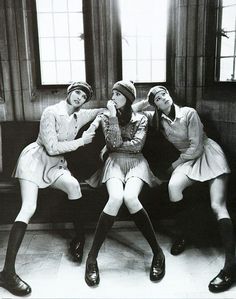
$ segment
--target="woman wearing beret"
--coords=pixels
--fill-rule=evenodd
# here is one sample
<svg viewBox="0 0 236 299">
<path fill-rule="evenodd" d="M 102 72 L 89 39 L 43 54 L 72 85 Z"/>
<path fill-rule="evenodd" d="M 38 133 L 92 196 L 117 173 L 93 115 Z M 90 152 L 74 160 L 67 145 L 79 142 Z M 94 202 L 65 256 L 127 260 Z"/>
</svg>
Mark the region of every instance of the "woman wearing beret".
<svg viewBox="0 0 236 299">
<path fill-rule="evenodd" d="M 180 107 L 173 103 L 173 101 L 167 89 L 163 86 L 155 86 L 149 91 L 148 100 L 144 100 L 134 105 L 132 109 L 137 110 L 143 109 L 149 104 L 155 107 L 155 112 L 147 111 L 146 114 L 153 125 L 158 129 L 160 128 L 166 138 L 170 142 L 179 150 L 180 154 L 179 158 L 173 162 L 170 168 L 171 176 L 168 187 L 170 199 L 176 212 L 182 217 L 186 214 L 180 212 L 184 209 L 183 198 L 183 191 L 196 181 L 202 182 L 209 181 L 211 206 L 218 222 L 218 227 L 225 253 L 225 258 L 224 267 L 215 278 L 210 281 L 208 289 L 212 292 L 220 292 L 229 289 L 235 280 L 236 276 L 235 244 L 234 240 L 233 225 L 226 207 L 227 174 L 231 172 L 224 154 L 220 146 L 214 141 L 206 136 L 202 123 L 195 109 L 188 107 Z M 183 238 L 178 240 L 172 245 L 171 252 L 174 255 L 180 254 L 185 248 L 185 239 Z"/>
<path fill-rule="evenodd" d="M 54 105 L 47 107 L 43 112 L 40 122 L 40 128 L 37 140 L 24 148 L 18 160 L 14 174 L 14 177 L 19 179 L 22 201 L 21 210 L 16 218 L 10 233 L 4 267 L 2 272 L 0 272 L 0 285 L 8 290 L 15 295 L 19 296 L 23 296 L 31 293 L 31 287 L 18 276 L 15 271 L 15 264 L 16 256 L 24 236 L 27 225 L 36 210 L 37 202 L 38 189 L 43 188 L 52 187 L 64 191 L 68 196 L 71 203 L 78 204 L 76 200 L 81 197 L 81 192 L 79 183 L 71 174 L 67 167 L 67 163 L 63 155 L 65 153 L 74 151 L 92 141 L 94 133 L 90 132 L 84 132 L 81 138 L 75 139 L 80 128 L 90 121 L 94 120 L 98 113 L 105 109 L 81 109 L 82 105 L 91 99 L 92 94 L 92 90 L 89 84 L 82 82 L 74 82 L 67 88 L 67 98 Z M 76 241 L 71 242 L 71 248 L 78 259 L 82 259 L 84 241 L 83 224 L 78 213 L 75 225 L 77 236 Z"/>
<path fill-rule="evenodd" d="M 102 115 L 97 117 L 91 126 L 91 130 L 96 129 L 101 123 L 106 141 L 106 148 L 108 152 L 108 157 L 102 170 L 95 173 L 88 182 L 95 187 L 105 182 L 109 194 L 109 198 L 100 216 L 97 226 L 92 246 L 89 252 L 86 264 L 85 279 L 86 283 L 90 286 L 95 286 L 99 284 L 100 279 L 97 258 L 100 249 L 108 232 L 111 228 L 122 204 L 124 203 L 128 209 L 135 223 L 142 233 L 151 247 L 153 254 L 153 258 L 150 271 L 150 279 L 153 281 L 159 281 L 165 274 L 165 257 L 157 241 L 152 224 L 146 211 L 140 202 L 138 197 L 144 183 L 146 183 L 150 186 L 158 185 L 160 182 L 153 174 L 150 169 L 146 160 L 141 152 L 145 141 L 147 130 L 147 118 L 141 114 L 136 114 L 132 112 L 131 104 L 134 100 L 136 95 L 136 91 L 132 82 L 128 81 L 119 81 L 114 84 L 112 91 L 112 99 L 107 102 L 108 113 Z"/>
</svg>

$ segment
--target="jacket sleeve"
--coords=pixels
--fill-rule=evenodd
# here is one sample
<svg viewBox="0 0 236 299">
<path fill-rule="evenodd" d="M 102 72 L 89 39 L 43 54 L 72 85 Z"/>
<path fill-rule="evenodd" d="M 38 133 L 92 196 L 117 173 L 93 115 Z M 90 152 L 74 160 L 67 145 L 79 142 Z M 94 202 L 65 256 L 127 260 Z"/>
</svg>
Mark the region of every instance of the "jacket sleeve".
<svg viewBox="0 0 236 299">
<path fill-rule="evenodd" d="M 119 126 L 117 117 L 106 118 L 102 123 L 103 123 L 103 129 L 107 146 L 109 150 L 122 152 L 137 153 L 141 151 L 145 142 L 147 130 L 147 125 L 148 121 L 144 114 L 139 122 L 133 137 L 131 140 L 123 140 L 121 134 L 120 128 Z"/>
<path fill-rule="evenodd" d="M 135 112 L 139 112 L 145 115 L 148 119 L 148 124 L 150 125 L 152 124 L 152 120 L 154 115 L 154 111 L 145 110 L 146 108 L 150 108 L 151 107 L 148 101 L 149 100 L 142 100 L 138 102 L 133 104 L 132 106 L 132 110 Z"/>
<path fill-rule="evenodd" d="M 57 155 L 59 155 L 68 152 L 74 151 L 79 147 L 84 145 L 83 139 L 81 138 L 75 140 L 69 141 L 58 141 L 56 129 L 56 120 L 55 115 L 53 111 L 49 109 L 48 109 L 43 112 L 40 122 L 40 135 L 44 146 L 48 154 L 52 156 Z"/>
<path fill-rule="evenodd" d="M 203 126 L 201 121 L 196 110 L 192 109 L 188 112 L 187 117 L 188 134 L 189 140 L 189 146 L 187 150 L 180 155 L 180 159 L 185 160 L 192 160 L 197 158 L 202 154 L 203 150 L 203 134 L 204 134 L 203 130 Z"/>
<path fill-rule="evenodd" d="M 82 109 L 78 112 L 78 116 L 81 120 L 82 124 L 82 126 L 94 120 L 98 114 L 104 113 L 103 112 L 107 109 L 103 108 L 98 108 L 96 109 Z"/>
</svg>

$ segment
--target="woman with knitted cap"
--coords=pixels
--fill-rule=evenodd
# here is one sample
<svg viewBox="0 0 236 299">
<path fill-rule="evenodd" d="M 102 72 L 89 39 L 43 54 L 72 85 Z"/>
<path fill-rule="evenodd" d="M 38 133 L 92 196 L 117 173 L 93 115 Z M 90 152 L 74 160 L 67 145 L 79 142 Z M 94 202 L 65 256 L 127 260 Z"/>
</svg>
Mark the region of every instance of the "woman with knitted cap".
<svg viewBox="0 0 236 299">
<path fill-rule="evenodd" d="M 43 112 L 40 122 L 40 128 L 37 140 L 24 148 L 18 160 L 13 176 L 19 179 L 22 201 L 22 205 L 19 213 L 16 218 L 10 233 L 4 267 L 2 272 L 0 272 L 0 285 L 8 290 L 15 295 L 22 296 L 30 294 L 31 290 L 30 286 L 19 277 L 15 271 L 15 264 L 16 256 L 24 236 L 27 225 L 36 210 L 37 202 L 38 189 L 52 187 L 61 190 L 67 194 L 70 201 L 75 205 L 81 196 L 81 192 L 79 183 L 71 174 L 67 167 L 67 163 L 63 155 L 65 153 L 74 151 L 83 146 L 92 142 L 94 133 L 90 132 L 84 132 L 81 138 L 75 139 L 79 129 L 92 120 L 104 109 L 81 109 L 84 103 L 90 100 L 92 95 L 92 90 L 89 84 L 85 82 L 74 82 L 67 88 L 67 98 L 54 105 L 47 107 Z M 83 252 L 84 237 L 83 230 L 83 224 L 79 214 L 75 222 L 75 227 L 77 234 L 77 241 L 72 242 L 71 246 L 75 255 L 81 260 Z"/>
<path fill-rule="evenodd" d="M 217 218 L 219 231 L 225 252 L 225 258 L 224 267 L 215 278 L 210 281 L 209 288 L 210 292 L 221 292 L 230 288 L 236 278 L 235 244 L 234 239 L 233 226 L 226 205 L 227 174 L 231 172 L 224 154 L 220 146 L 214 141 L 206 136 L 202 123 L 195 109 L 188 107 L 180 107 L 173 103 L 173 101 L 167 89 L 163 86 L 155 86 L 149 91 L 148 98 L 134 105 L 133 110 L 139 111 L 150 105 L 154 106 L 155 112 L 149 111 L 145 112 L 151 122 L 156 128 L 161 130 L 168 141 L 172 143 L 180 153 L 179 158 L 173 162 L 169 170 L 171 176 L 168 187 L 170 199 L 178 217 L 186 217 L 187 210 L 185 206 L 187 202 L 183 203 L 183 191 L 189 186 L 198 181 L 202 182 L 209 181 L 211 206 L 213 211 Z M 186 241 L 183 237 L 176 240 L 172 246 L 171 251 L 172 255 L 177 255 L 184 251 Z"/>
<path fill-rule="evenodd" d="M 146 211 L 141 204 L 138 197 L 144 183 L 152 187 L 161 183 L 153 174 L 150 169 L 146 160 L 141 152 L 145 141 L 147 130 L 147 119 L 143 114 L 134 114 L 131 107 L 136 95 L 136 91 L 132 82 L 128 81 L 119 81 L 114 84 L 112 91 L 112 99 L 108 101 L 107 105 L 108 111 L 101 116 L 98 116 L 92 124 L 89 130 L 94 131 L 101 123 L 105 138 L 108 155 L 102 171 L 97 171 L 88 182 L 95 187 L 105 182 L 109 194 L 109 198 L 100 216 L 97 226 L 92 246 L 89 252 L 86 264 L 85 281 L 90 286 L 98 285 L 100 280 L 99 271 L 97 263 L 97 256 L 109 230 L 110 230 L 121 206 L 124 203 L 128 209 L 135 223 L 142 233 L 150 245 L 153 252 L 153 258 L 150 271 L 150 279 L 153 281 L 159 281 L 165 274 L 165 260 L 164 255 L 157 241 L 152 224 Z"/>
</svg>

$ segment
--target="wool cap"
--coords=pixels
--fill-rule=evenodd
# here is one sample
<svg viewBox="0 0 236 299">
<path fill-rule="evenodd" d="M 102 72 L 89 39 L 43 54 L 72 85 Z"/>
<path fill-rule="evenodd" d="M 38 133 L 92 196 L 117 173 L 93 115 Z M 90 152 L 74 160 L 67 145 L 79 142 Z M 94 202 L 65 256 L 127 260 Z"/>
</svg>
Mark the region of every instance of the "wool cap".
<svg viewBox="0 0 236 299">
<path fill-rule="evenodd" d="M 127 81 L 123 80 L 115 83 L 112 89 L 113 90 L 117 90 L 124 95 L 127 99 L 131 101 L 131 103 L 135 100 L 136 96 L 136 89 L 133 82 L 131 81 Z"/>
<path fill-rule="evenodd" d="M 92 96 L 93 92 L 91 87 L 88 83 L 84 82 L 73 82 L 67 89 L 67 94 L 70 94 L 72 91 L 77 90 L 82 90 L 87 96 L 86 102 L 90 100 Z"/>
<path fill-rule="evenodd" d="M 161 91 L 166 91 L 164 92 L 169 93 L 167 89 L 166 88 L 166 87 L 159 85 L 157 86 L 155 86 L 151 88 L 148 94 L 148 101 L 150 105 L 154 106 L 154 100 L 157 93 Z"/>
</svg>

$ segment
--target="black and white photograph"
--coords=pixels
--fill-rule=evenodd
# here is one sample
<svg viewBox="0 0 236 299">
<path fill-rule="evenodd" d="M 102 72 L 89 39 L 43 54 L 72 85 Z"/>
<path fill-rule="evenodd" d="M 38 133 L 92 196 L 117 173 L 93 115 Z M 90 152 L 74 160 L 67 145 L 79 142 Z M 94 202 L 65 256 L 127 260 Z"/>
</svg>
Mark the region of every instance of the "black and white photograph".
<svg viewBox="0 0 236 299">
<path fill-rule="evenodd" d="M 236 299 L 236 294 L 236 33 L 236 0 L 0 0 L 0 298 L 67 299 Z"/>
</svg>

